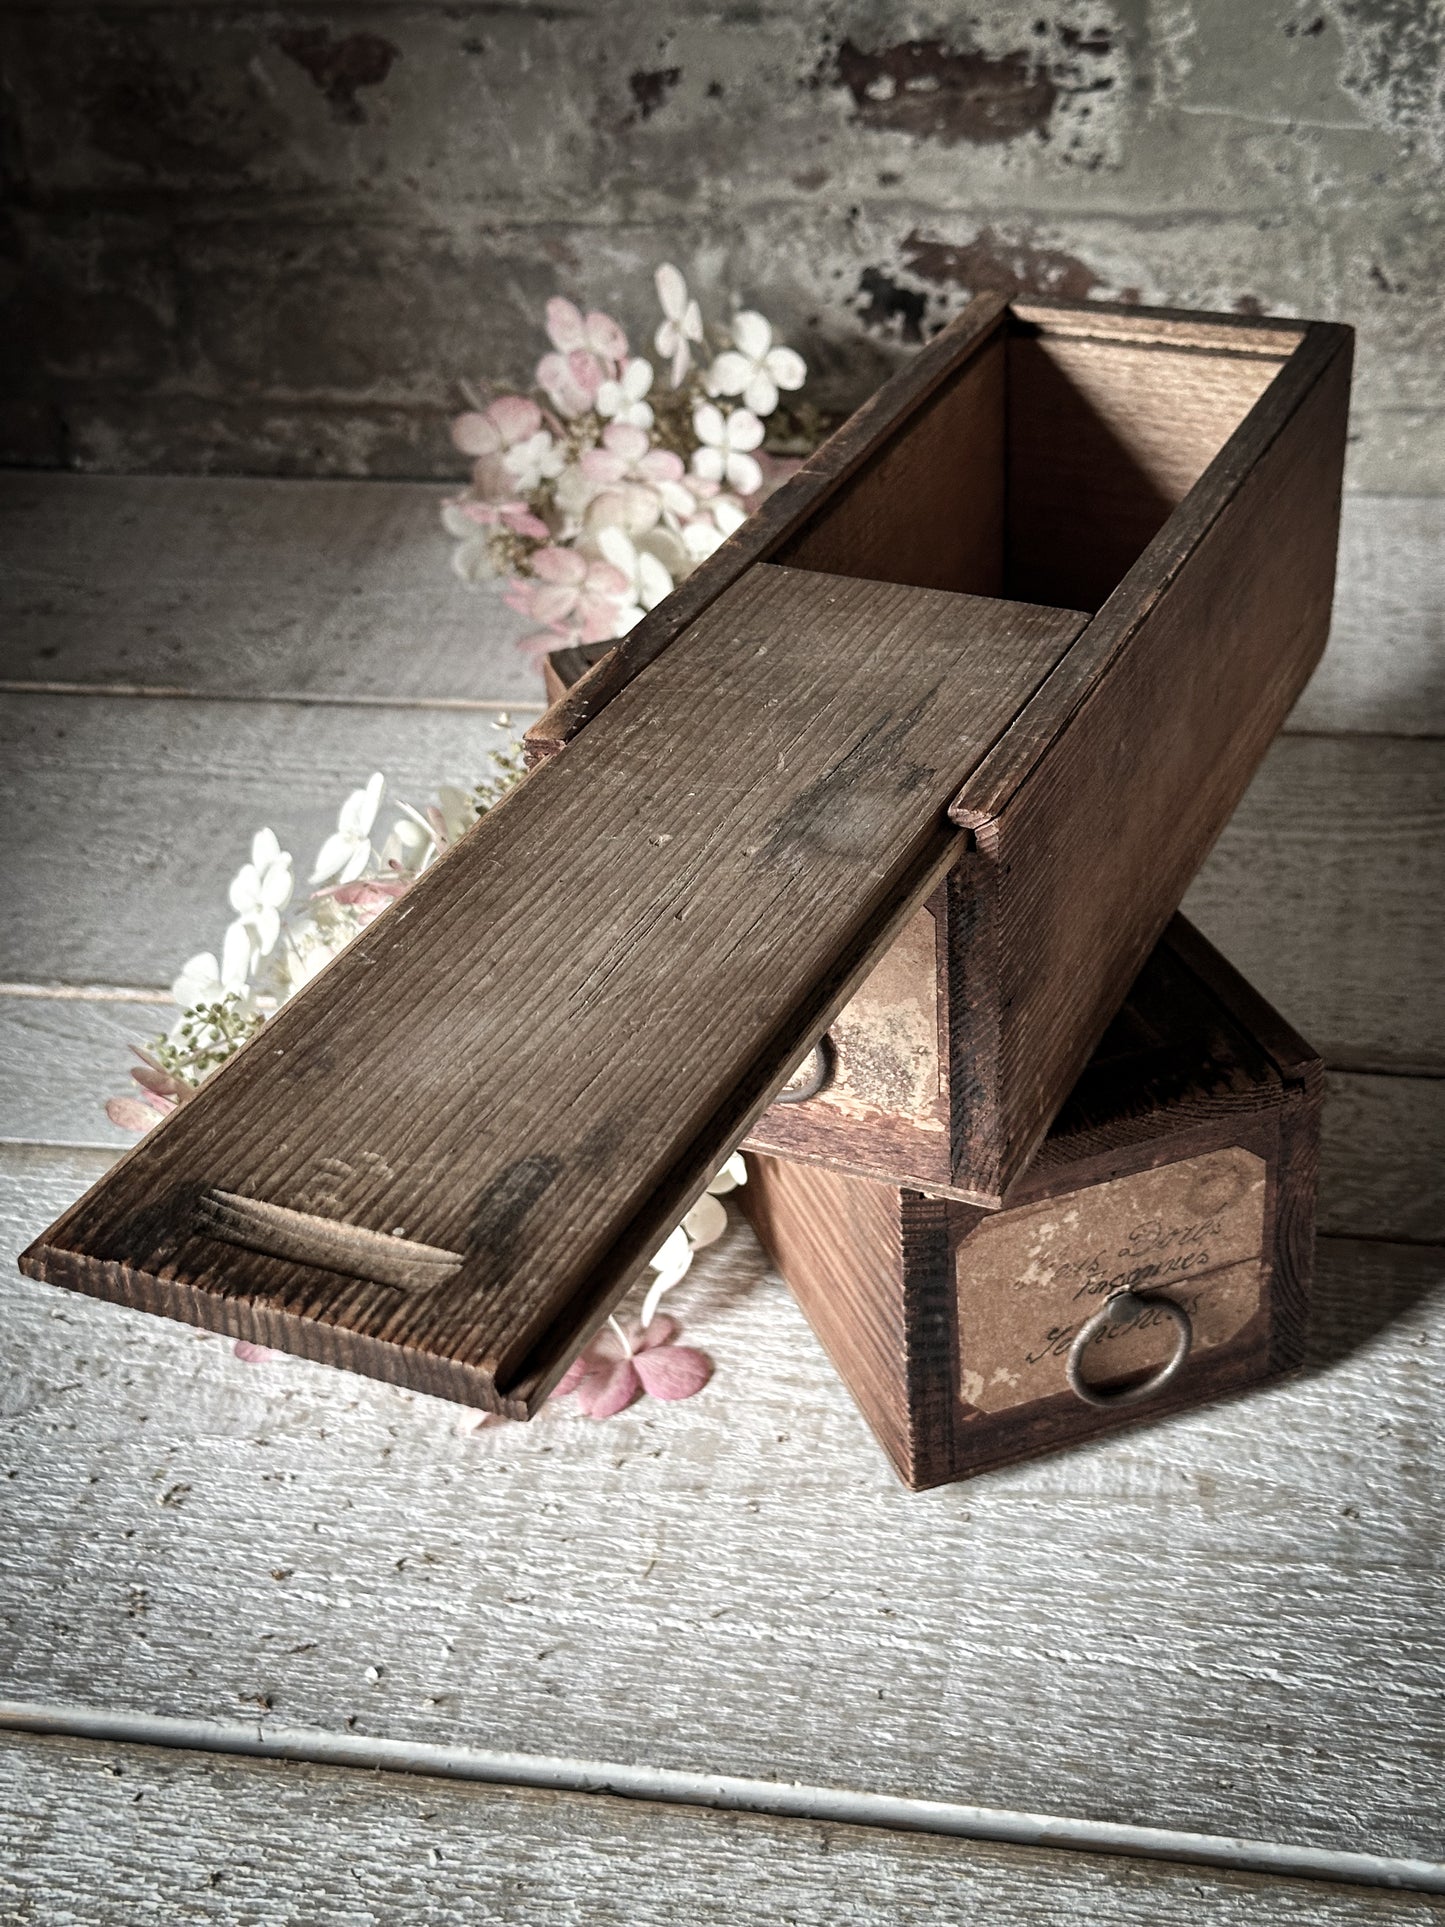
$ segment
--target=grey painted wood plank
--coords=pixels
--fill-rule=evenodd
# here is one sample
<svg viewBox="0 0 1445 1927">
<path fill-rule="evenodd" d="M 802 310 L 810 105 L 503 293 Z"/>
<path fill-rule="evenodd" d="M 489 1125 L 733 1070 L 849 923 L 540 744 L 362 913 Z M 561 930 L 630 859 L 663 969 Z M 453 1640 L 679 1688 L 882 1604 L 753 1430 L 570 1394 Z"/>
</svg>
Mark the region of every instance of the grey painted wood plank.
<svg viewBox="0 0 1445 1927">
<path fill-rule="evenodd" d="M 1445 1079 L 1331 1073 L 1327 1081 L 1318 1221 L 1324 1231 L 1369 1237 L 1445 1241 Z M 111 1124 L 102 1111 L 105 1098 L 129 1091 L 130 1044 L 145 1042 L 168 1025 L 173 1014 L 169 1006 L 56 997 L 7 995 L 0 989 L 0 1142 L 126 1148 L 135 1137 Z"/>
<path fill-rule="evenodd" d="M 36 472 L 0 473 L 0 592 L 0 677 L 86 684 L 167 684 L 203 692 L 268 696 L 295 693 L 539 701 L 541 680 L 517 655 L 512 641 L 529 627 L 488 590 L 469 591 L 452 575 L 437 512 L 445 488 L 415 483 L 83 475 Z M 1445 497 L 1352 495 L 1344 503 L 1335 616 L 1328 652 L 1290 721 L 1294 729 L 1445 733 Z"/>
<path fill-rule="evenodd" d="M 508 610 L 494 591 L 464 586 L 449 567 L 452 542 L 439 525 L 444 486 L 411 483 L 101 476 L 14 471 L 0 474 L 0 678 L 61 683 L 179 687 L 204 693 L 494 700 L 535 704 L 544 699 L 540 673 L 520 657 L 513 642 L 536 625 Z"/>
<path fill-rule="evenodd" d="M 379 768 L 392 779 L 392 795 L 424 801 L 440 781 L 474 781 L 497 734 L 483 715 L 450 712 L 29 696 L 11 698 L 0 715 L 0 814 L 9 842 L 10 914 L 0 925 L 0 980 L 164 986 L 193 951 L 218 947 L 228 918 L 225 888 L 258 826 L 272 824 L 304 874 L 346 791 Z M 1445 892 L 1445 744 L 1384 738 L 1285 737 L 1278 741 L 1186 901 L 1187 913 L 1339 1068 L 1445 1071 L 1445 998 L 1441 997 L 1437 906 Z"/>
<path fill-rule="evenodd" d="M 1367 1237 L 1445 1243 L 1445 1079 L 1328 1073 L 1323 1116 L 1318 1220 L 1321 1231 Z"/>
<path fill-rule="evenodd" d="M 646 1405 L 600 1426 L 556 1405 L 531 1425 L 457 1437 L 454 1409 L 300 1363 L 242 1366 L 223 1341 L 7 1276 L 0 1288 L 7 1338 L 0 1454 L 0 1541 L 9 1582 L 0 1605 L 0 1673 L 13 1697 L 235 1719 L 267 1703 L 289 1724 L 814 1783 L 1378 1853 L 1440 1853 L 1445 1604 L 1438 1497 L 1445 1471 L 1441 1401 L 1445 1251 L 1325 1240 L 1312 1366 L 1298 1380 L 1073 1453 L 921 1496 L 904 1495 L 747 1229 L 737 1224 L 678 1291 L 678 1315 L 718 1365 L 709 1389 L 683 1406 Z M 100 1170 L 105 1154 L 28 1151 L 3 1159 L 7 1246 L 16 1249 Z"/>
<path fill-rule="evenodd" d="M 1343 505 L 1335 611 L 1325 658 L 1290 718 L 1289 728 L 1329 731 L 1384 731 L 1414 735 L 1445 734 L 1445 496 L 1346 495 Z"/>
<path fill-rule="evenodd" d="M 1185 913 L 1337 1069 L 1445 1072 L 1445 1002 L 1439 905 L 1445 900 L 1445 744 L 1387 738 L 1284 736 L 1275 742 L 1245 798 L 1183 902 Z"/>
<path fill-rule="evenodd" d="M 1090 1922 L 1232 1926 L 1267 1919 L 1285 1927 L 1373 1927 L 1441 1919 L 1445 1901 L 1423 1894 L 1216 1872 L 1158 1862 L 1017 1847 L 613 1799 L 10 1734 L 0 1738 L 0 1810 L 10 1847 L 0 1870 L 0 1904 L 25 1921 L 123 1927 L 147 1918 L 285 1922 L 357 1927 L 402 1919 L 438 1923 L 587 1921 L 589 1927 L 670 1927 L 683 1916 L 698 1923 L 884 1926 L 938 1920 L 1087 1927 Z"/>
<path fill-rule="evenodd" d="M 231 913 L 225 896 L 231 875 L 248 857 L 253 832 L 268 823 L 294 855 L 299 890 L 347 792 L 381 769 L 390 786 L 376 825 L 384 837 L 402 799 L 419 807 L 445 782 L 470 787 L 484 772 L 500 734 L 487 713 L 21 695 L 0 704 L 0 818 L 10 839 L 8 870 L 17 905 L 7 935 L 0 934 L 0 980 L 167 986 L 186 957 L 201 949 L 217 951 Z"/>
</svg>

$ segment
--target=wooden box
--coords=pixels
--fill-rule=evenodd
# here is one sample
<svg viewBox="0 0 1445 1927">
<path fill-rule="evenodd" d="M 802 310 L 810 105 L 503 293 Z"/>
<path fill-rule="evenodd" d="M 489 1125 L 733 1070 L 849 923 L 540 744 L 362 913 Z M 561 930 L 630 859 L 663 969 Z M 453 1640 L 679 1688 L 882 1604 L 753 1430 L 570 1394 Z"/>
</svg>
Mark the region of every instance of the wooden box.
<svg viewBox="0 0 1445 1927">
<path fill-rule="evenodd" d="M 1344 328 L 1031 307 L 983 297 L 916 357 L 735 537 L 584 676 L 533 734 L 542 763 L 23 1255 L 28 1274 L 514 1416 L 532 1414 L 662 1240 L 898 941 L 917 947 L 918 913 L 932 902 L 949 962 L 936 998 L 940 1097 L 933 1116 L 805 1103 L 768 1125 L 769 1143 L 822 1156 L 869 1144 L 875 1168 L 996 1205 L 1030 1159 L 1314 663 L 1328 627 L 1350 351 Z"/>
<path fill-rule="evenodd" d="M 1298 1366 L 1303 1355 L 1311 1264 L 1322 1069 L 1317 1057 L 1182 918 L 1174 919 L 1029 1167 L 997 1213 L 817 1165 L 757 1154 L 740 1200 L 904 1482 L 917 1489 L 959 1479 L 1262 1382 Z M 1150 1385 L 1179 1349 L 1184 1324 L 1164 1301 L 1183 1309 L 1191 1345 L 1175 1377 L 1156 1391 Z M 1130 1293 L 1117 1318 L 1103 1309 L 1117 1293 Z"/>
<path fill-rule="evenodd" d="M 1329 626 L 1351 357 L 1351 332 L 1343 327 L 982 298 L 831 440 L 762 512 L 626 640 L 591 664 L 576 650 L 549 659 L 555 706 L 530 733 L 534 755 L 555 753 L 732 578 L 758 561 L 1068 608 L 1089 616 L 1079 638 L 954 798 L 950 816 L 967 832 L 958 863 L 830 1033 L 825 1087 L 808 1102 L 774 1106 L 749 1134 L 748 1148 L 810 1157 L 994 1207 L 1027 1163 L 1319 658 Z"/>
</svg>

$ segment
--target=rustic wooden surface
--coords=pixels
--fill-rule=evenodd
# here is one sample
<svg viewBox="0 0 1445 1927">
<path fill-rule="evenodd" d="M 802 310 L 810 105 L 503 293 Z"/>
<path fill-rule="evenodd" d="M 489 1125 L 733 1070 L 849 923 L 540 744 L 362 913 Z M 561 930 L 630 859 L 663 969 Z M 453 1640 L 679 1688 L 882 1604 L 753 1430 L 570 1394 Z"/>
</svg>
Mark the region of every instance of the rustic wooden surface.
<svg viewBox="0 0 1445 1927">
<path fill-rule="evenodd" d="M 522 1418 L 537 1405 L 829 1021 L 944 874 L 963 839 L 946 817 L 949 798 L 1074 641 L 1084 618 L 1065 612 L 761 565 L 723 593 L 639 680 L 613 700 L 569 755 L 534 772 L 267 1025 L 265 1031 L 24 1256 L 31 1275 Z M 511 1068 L 531 1047 L 537 1074 L 517 1079 Z"/>
<path fill-rule="evenodd" d="M 701 1927 L 924 1927 L 941 1919 L 971 1927 L 1249 1927 L 1408 1927 L 1445 1917 L 1439 1896 L 1206 1871 L 1197 1867 L 699 1810 L 661 1804 L 219 1757 L 207 1754 L 10 1735 L 0 1738 L 0 1802 L 15 1855 L 0 1867 L 0 1907 L 34 1927 L 70 1927 L 78 1920 L 119 1927 L 150 1919 L 215 1922 L 220 1927 L 323 1921 L 330 1927 L 386 1927 L 403 1920 L 459 1927 L 577 1923 L 582 1927 L 675 1927 L 683 1913 Z"/>
<path fill-rule="evenodd" d="M 321 1727 L 795 1779 L 1377 1853 L 1442 1854 L 1439 1688 L 1445 1653 L 1438 1504 L 1445 1466 L 1438 1388 L 1445 1363 L 1445 1119 L 1438 1020 L 1439 890 L 1430 884 L 1442 771 L 1438 732 L 1440 609 L 1423 540 L 1418 575 L 1393 564 L 1411 530 L 1445 528 L 1434 504 L 1351 503 L 1345 522 L 1405 610 L 1382 643 L 1357 580 L 1346 574 L 1321 726 L 1388 729 L 1391 736 L 1287 737 L 1275 747 L 1195 891 L 1190 913 L 1338 1066 L 1328 1081 L 1320 1318 L 1306 1375 L 1267 1392 L 948 1492 L 905 1496 L 743 1226 L 700 1262 L 675 1304 L 719 1369 L 699 1399 L 594 1425 L 556 1407 L 532 1426 L 457 1438 L 451 1408 L 301 1363 L 245 1366 L 221 1340 L 9 1278 L 0 1398 L 0 1680 L 14 1697 L 226 1718 L 275 1716 Z M 185 954 L 219 941 L 226 880 L 259 822 L 272 820 L 306 862 L 346 789 L 377 767 L 403 775 L 407 796 L 474 769 L 487 718 L 343 707 L 29 695 L 6 704 L 39 766 L 8 794 L 4 977 L 34 986 L 162 985 Z M 122 1039 L 146 1035 L 163 1011 L 106 1000 L 0 995 L 5 1249 L 14 1251 L 106 1168 L 113 1134 L 89 1102 L 120 1087 Z M 174 1797 L 159 1864 L 215 1852 L 255 1865 L 257 1803 L 284 1840 L 276 1798 Z M 1097 1900 L 1075 1902 L 1051 1852 L 1002 1913 L 1190 1919 L 1186 1904 L 1109 1867 Z M 1410 1896 L 1344 1895 L 1295 1881 L 1237 1903 L 1252 1919 L 1415 1918 L 1433 1904 Z M 111 682 L 104 638 L 128 613 L 81 599 L 58 626 L 80 682 Z M 356 1826 L 385 1859 L 401 1796 L 350 1777 L 335 1801 L 376 1800 Z M 32 1887 L 72 1832 L 25 1832 L 18 1861 Z M 530 1807 L 508 1851 L 546 1857 L 559 1829 Z M 1213 1875 L 1181 1875 L 1199 1918 L 1229 1919 Z M 448 580 L 438 558 L 435 610 L 485 608 Z M 50 478 L 55 516 L 74 516 L 76 478 Z M 169 526 L 158 510 L 131 540 L 165 551 Z M 912 1905 L 902 1873 L 870 1872 L 884 1898 Z M 417 543 L 434 543 L 425 491 L 395 491 L 418 506 Z M 70 1914 L 105 1919 L 93 1881 Z M 707 1853 L 688 1839 L 672 1888 Z"/>
</svg>

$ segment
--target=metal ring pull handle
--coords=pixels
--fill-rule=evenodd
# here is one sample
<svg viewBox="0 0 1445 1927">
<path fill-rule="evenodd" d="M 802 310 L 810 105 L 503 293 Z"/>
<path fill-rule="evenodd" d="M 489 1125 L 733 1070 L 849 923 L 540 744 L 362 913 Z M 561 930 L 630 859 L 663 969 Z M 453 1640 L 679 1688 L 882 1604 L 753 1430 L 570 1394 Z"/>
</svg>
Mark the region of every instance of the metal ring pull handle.
<svg viewBox="0 0 1445 1927">
<path fill-rule="evenodd" d="M 1111 1295 L 1102 1307 L 1085 1322 L 1073 1340 L 1065 1363 L 1068 1386 L 1081 1401 L 1097 1407 L 1112 1408 L 1134 1405 L 1161 1393 L 1178 1375 L 1189 1355 L 1193 1336 L 1191 1318 L 1181 1305 L 1166 1296 L 1123 1290 Z M 1118 1392 L 1106 1393 L 1084 1382 L 1081 1371 L 1082 1356 L 1091 1339 L 1103 1329 L 1130 1321 L 1148 1310 L 1164 1311 L 1179 1330 L 1173 1355 L 1142 1383 Z"/>
<path fill-rule="evenodd" d="M 779 1104 L 798 1104 L 818 1095 L 832 1083 L 835 1069 L 835 1052 L 830 1039 L 826 1034 L 818 1040 L 806 1062 L 807 1073 L 802 1084 L 783 1088 L 774 1101 Z"/>
</svg>

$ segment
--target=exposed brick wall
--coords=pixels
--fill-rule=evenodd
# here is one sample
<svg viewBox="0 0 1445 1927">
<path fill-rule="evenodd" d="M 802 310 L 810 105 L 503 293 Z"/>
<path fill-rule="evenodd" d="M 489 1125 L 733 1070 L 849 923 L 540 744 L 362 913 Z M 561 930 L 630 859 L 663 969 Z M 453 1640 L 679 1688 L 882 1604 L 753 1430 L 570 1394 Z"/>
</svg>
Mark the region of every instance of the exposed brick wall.
<svg viewBox="0 0 1445 1927">
<path fill-rule="evenodd" d="M 0 241 L 6 459 L 97 468 L 412 475 L 454 473 L 444 425 L 464 376 L 523 377 L 536 353 L 541 302 L 555 289 L 610 306 L 635 327 L 650 321 L 649 266 L 672 257 L 700 284 L 760 302 L 810 357 L 829 400 L 849 401 L 978 287 L 1347 318 L 1361 330 L 1353 486 L 1431 491 L 1445 488 L 1445 385 L 1440 347 L 1445 235 L 1445 10 L 1438 0 L 1036 0 L 1038 4 L 785 0 L 719 5 L 560 0 L 558 4 L 221 5 L 182 0 L 11 0 L 1 17 L 8 217 Z"/>
</svg>

